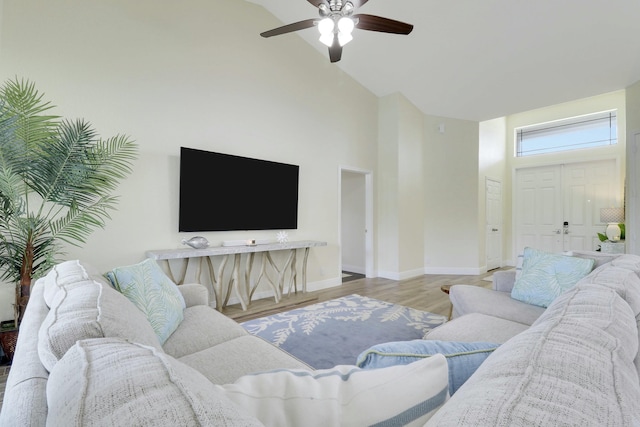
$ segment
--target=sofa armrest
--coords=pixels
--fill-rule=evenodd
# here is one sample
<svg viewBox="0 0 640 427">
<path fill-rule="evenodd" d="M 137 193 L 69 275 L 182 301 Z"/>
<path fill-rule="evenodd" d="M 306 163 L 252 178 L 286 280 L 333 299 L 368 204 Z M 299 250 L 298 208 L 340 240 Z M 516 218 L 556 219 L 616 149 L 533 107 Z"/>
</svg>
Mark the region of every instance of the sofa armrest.
<svg viewBox="0 0 640 427">
<path fill-rule="evenodd" d="M 178 288 L 181 292 L 185 301 L 186 307 L 189 307 L 199 305 L 209 305 L 209 293 L 208 289 L 204 286 L 200 284 L 196 283 L 189 283 L 187 284 L 183 284 L 178 286 Z"/>
<path fill-rule="evenodd" d="M 516 276 L 516 270 L 508 270 L 506 271 L 496 271 L 493 275 L 493 285 L 492 289 L 497 291 L 506 292 L 511 292 L 513 288 L 515 282 Z"/>
</svg>

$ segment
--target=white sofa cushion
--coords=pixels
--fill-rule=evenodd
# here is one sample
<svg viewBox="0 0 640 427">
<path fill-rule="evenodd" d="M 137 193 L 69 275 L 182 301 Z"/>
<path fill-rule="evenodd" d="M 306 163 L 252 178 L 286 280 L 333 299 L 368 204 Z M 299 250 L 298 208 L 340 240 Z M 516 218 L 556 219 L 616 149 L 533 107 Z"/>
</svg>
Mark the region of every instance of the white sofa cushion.
<svg viewBox="0 0 640 427">
<path fill-rule="evenodd" d="M 178 359 L 183 356 L 193 354 L 210 348 L 238 337 L 248 335 L 247 331 L 235 321 L 209 306 L 200 305 L 187 308 L 184 311 L 184 318 L 178 327 L 174 332 L 163 344 L 163 348 L 166 353 Z"/>
<path fill-rule="evenodd" d="M 339 365 L 332 368 L 313 371 L 296 369 L 275 371 L 245 375 L 232 384 L 218 386 L 228 398 L 246 410 L 267 426 L 284 427 L 367 426 L 375 425 L 394 426 L 422 426 L 449 398 L 447 361 L 443 355 L 438 355 L 409 364 L 370 370 L 365 370 L 349 365 Z"/>
<path fill-rule="evenodd" d="M 46 425 L 61 426 L 195 426 L 261 426 L 260 422 L 245 413 L 231 402 L 205 378 L 196 371 L 152 347 L 129 343 L 120 339 L 107 338 L 78 341 L 52 369 L 47 386 L 48 419 Z"/>
<path fill-rule="evenodd" d="M 577 285 L 591 283 L 602 285 L 614 290 L 628 303 L 633 312 L 637 322 L 639 343 L 640 341 L 640 277 L 637 276 L 640 272 L 640 256 L 625 254 L 608 264 L 595 270 L 589 275 L 579 282 Z M 640 354 L 637 354 L 635 360 L 636 367 L 640 372 Z"/>
<path fill-rule="evenodd" d="M 61 288 L 67 284 L 90 279 L 107 283 L 106 279 L 98 273 L 97 269 L 86 263 L 82 263 L 78 260 L 69 260 L 57 264 L 43 277 L 44 285 L 44 299 L 47 306 L 50 307 L 56 294 Z"/>
<path fill-rule="evenodd" d="M 41 362 L 49 372 L 55 364 L 76 341 L 89 338 L 118 337 L 162 349 L 158 339 L 146 318 L 128 299 L 106 283 L 89 279 L 64 284 L 55 295 L 49 312 L 40 327 L 38 335 L 38 352 Z"/>
<path fill-rule="evenodd" d="M 638 338 L 636 321 L 630 307 L 616 290 L 600 285 L 581 283 L 558 297 L 530 328 L 503 344 L 488 358 L 451 399 L 427 424 L 441 427 L 467 425 L 562 425 L 605 426 L 640 425 L 640 386 L 634 360 L 638 350 Z"/>
</svg>

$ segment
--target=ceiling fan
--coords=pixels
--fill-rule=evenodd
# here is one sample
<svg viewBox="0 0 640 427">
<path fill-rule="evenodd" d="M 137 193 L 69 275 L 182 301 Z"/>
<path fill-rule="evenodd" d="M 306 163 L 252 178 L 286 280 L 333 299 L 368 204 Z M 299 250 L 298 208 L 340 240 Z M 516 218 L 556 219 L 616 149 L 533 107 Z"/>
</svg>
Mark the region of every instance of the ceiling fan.
<svg viewBox="0 0 640 427">
<path fill-rule="evenodd" d="M 365 14 L 354 14 L 355 9 L 365 4 L 369 0 L 306 0 L 319 9 L 320 18 L 309 19 L 282 26 L 259 34 L 266 38 L 312 27 L 317 26 L 320 33 L 320 41 L 329 48 L 329 56 L 332 63 L 340 60 L 343 46 L 353 39 L 351 33 L 355 27 L 364 30 L 407 35 L 412 31 L 413 25 L 391 19 Z"/>
</svg>

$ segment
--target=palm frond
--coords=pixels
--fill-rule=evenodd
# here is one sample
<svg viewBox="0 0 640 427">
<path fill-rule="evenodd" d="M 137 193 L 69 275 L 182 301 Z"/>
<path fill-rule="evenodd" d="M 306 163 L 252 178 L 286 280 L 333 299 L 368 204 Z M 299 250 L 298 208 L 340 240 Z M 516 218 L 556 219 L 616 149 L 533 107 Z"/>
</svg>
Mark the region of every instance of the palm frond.
<svg viewBox="0 0 640 427">
<path fill-rule="evenodd" d="M 85 242 L 88 237 L 95 228 L 103 228 L 109 216 L 109 211 L 115 209 L 117 198 L 112 196 L 102 197 L 90 205 L 79 208 L 76 204 L 72 204 L 66 214 L 62 217 L 55 220 L 50 223 L 52 237 L 66 242 L 72 245 L 77 246 Z"/>
<path fill-rule="evenodd" d="M 20 158 L 19 149 L 24 145 L 16 143 L 16 124 L 17 120 L 16 116 L 10 114 L 6 107 L 6 102 L 0 99 L 0 169 L 9 168 L 11 167 L 16 159 Z"/>
<path fill-rule="evenodd" d="M 127 137 L 123 135 L 119 135 L 105 140 L 99 140 L 90 154 L 95 167 L 91 179 L 100 181 L 105 188 L 111 191 L 116 187 L 118 183 L 132 172 L 133 161 L 137 158 L 137 147 L 135 143 Z"/>
<path fill-rule="evenodd" d="M 0 146 L 0 162 L 7 166 L 11 166 L 14 172 L 24 175 L 28 175 L 28 171 L 35 157 L 40 156 L 40 148 L 48 142 L 55 133 L 57 122 L 57 116 L 42 114 L 53 107 L 50 103 L 43 100 L 43 95 L 36 90 L 34 84 L 28 81 L 15 79 L 7 81 L 0 89 L 1 109 L 0 115 L 5 123 L 5 129 L 9 130 Z"/>
<path fill-rule="evenodd" d="M 22 215 L 24 211 L 24 202 L 21 196 L 24 193 L 22 188 L 24 185 L 21 177 L 9 168 L 0 167 L 0 224 L 4 223 L 9 218 L 15 215 Z"/>
<path fill-rule="evenodd" d="M 33 166 L 30 175 L 29 184 L 32 189 L 42 197 L 44 203 L 51 201 L 69 207 L 73 200 L 78 200 L 78 195 L 91 198 L 91 195 L 85 195 L 83 183 L 90 172 L 91 165 L 88 156 L 95 133 L 87 123 L 79 120 L 75 122 L 63 121 L 60 125 L 57 137 L 50 140 L 48 144 L 42 147 L 42 155 L 34 159 Z"/>
<path fill-rule="evenodd" d="M 33 180 L 30 184 L 43 199 L 66 206 L 76 203 L 80 207 L 93 205 L 99 197 L 108 194 L 117 188 L 119 181 L 131 172 L 132 163 L 136 156 L 136 145 L 126 137 L 118 136 L 105 140 L 97 139 L 94 131 L 87 122 L 80 120 L 64 121 L 60 124 L 59 138 L 45 147 L 46 153 L 34 163 Z"/>
</svg>

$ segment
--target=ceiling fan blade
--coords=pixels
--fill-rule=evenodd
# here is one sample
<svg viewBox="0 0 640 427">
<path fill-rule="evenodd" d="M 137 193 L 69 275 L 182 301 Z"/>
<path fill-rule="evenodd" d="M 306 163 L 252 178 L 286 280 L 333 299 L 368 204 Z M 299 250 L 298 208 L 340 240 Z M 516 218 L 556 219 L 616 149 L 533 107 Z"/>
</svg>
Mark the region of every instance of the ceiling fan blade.
<svg viewBox="0 0 640 427">
<path fill-rule="evenodd" d="M 343 48 L 339 45 L 337 33 L 334 37 L 333 45 L 329 47 L 329 52 L 330 62 L 332 63 L 340 61 L 342 53 Z"/>
<path fill-rule="evenodd" d="M 329 2 L 326 0 L 306 0 L 310 3 L 316 7 L 318 7 L 323 3 L 329 6 Z M 355 8 L 357 8 L 365 4 L 369 0 L 346 0 L 352 3 Z"/>
<path fill-rule="evenodd" d="M 260 35 L 265 38 L 292 32 L 312 27 L 313 27 L 319 19 L 310 19 L 301 21 L 276 28 L 262 33 Z"/>
<path fill-rule="evenodd" d="M 399 21 L 367 14 L 357 14 L 352 16 L 358 20 L 358 21 L 354 28 L 365 30 L 407 35 L 413 30 L 413 25 Z"/>
</svg>

